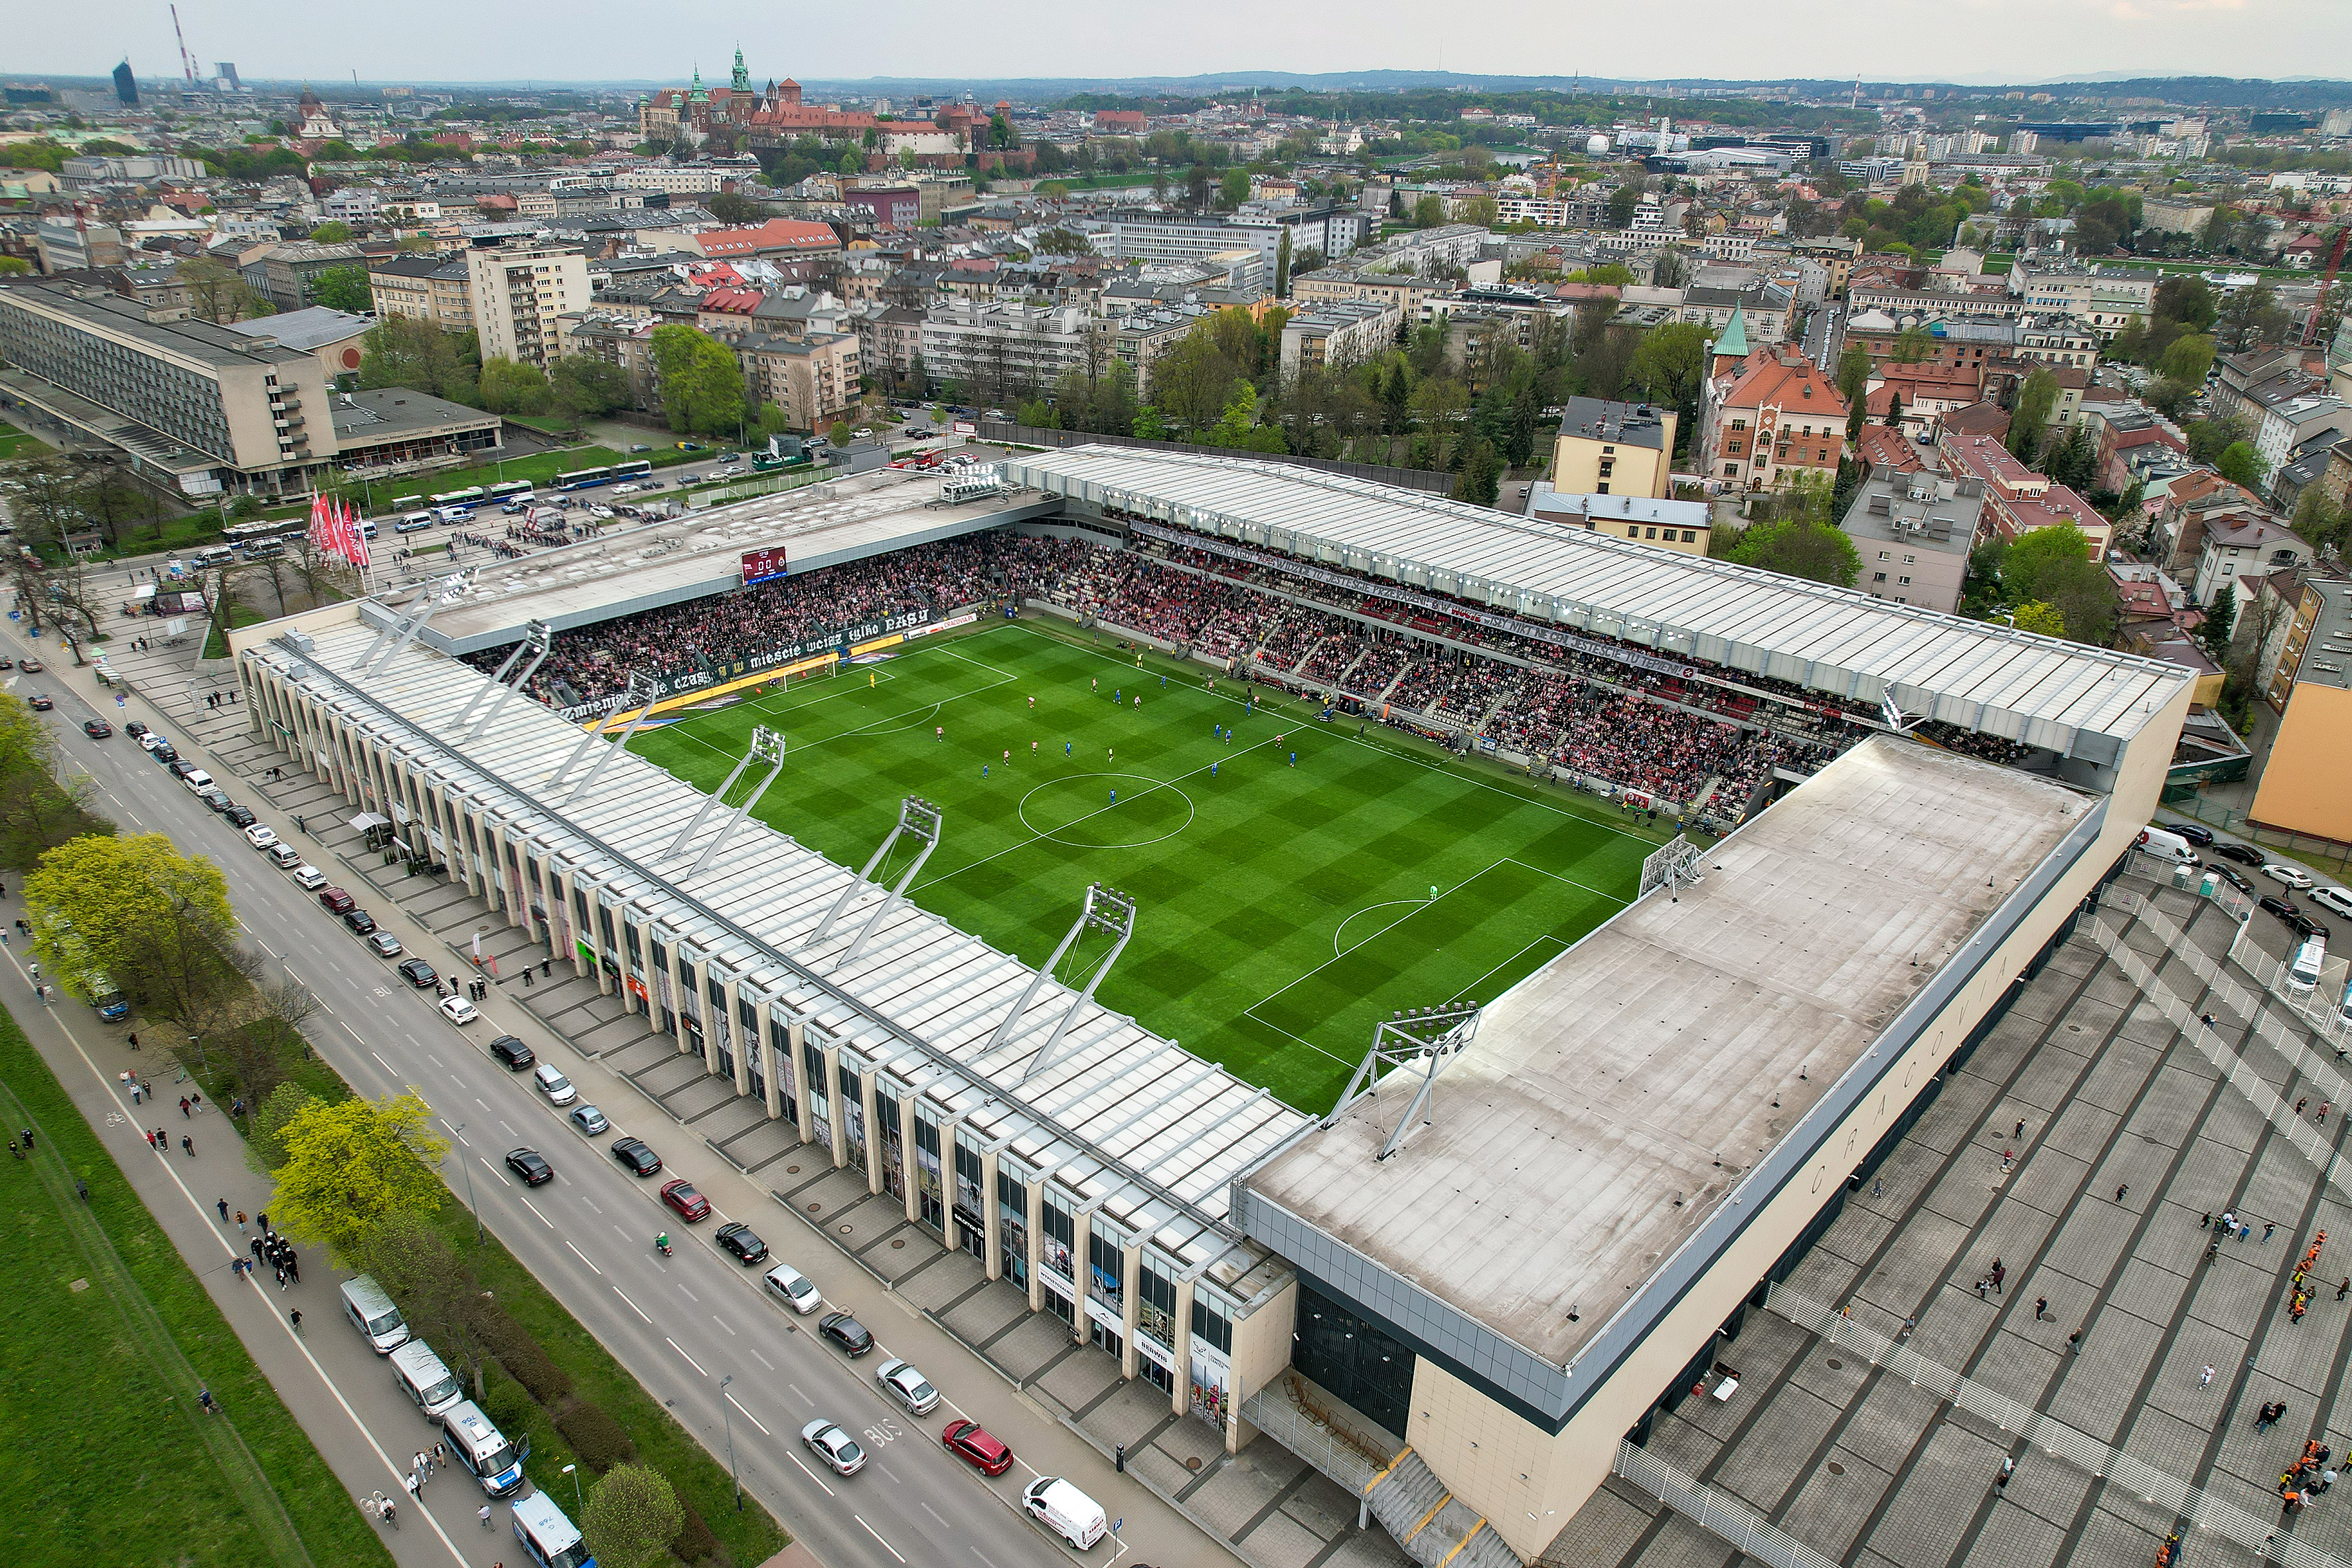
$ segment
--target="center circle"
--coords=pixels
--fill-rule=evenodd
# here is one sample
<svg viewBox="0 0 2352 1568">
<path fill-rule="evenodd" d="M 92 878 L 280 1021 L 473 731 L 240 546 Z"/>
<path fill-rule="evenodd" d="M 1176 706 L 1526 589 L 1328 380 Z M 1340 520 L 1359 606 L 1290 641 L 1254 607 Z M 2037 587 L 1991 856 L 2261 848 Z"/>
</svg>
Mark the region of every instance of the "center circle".
<svg viewBox="0 0 2352 1568">
<path fill-rule="evenodd" d="M 1037 785 L 1023 796 L 1018 811 L 1023 825 L 1038 837 L 1077 847 L 1108 848 L 1137 847 L 1162 841 L 1185 829 L 1193 819 L 1194 806 L 1189 796 L 1179 787 L 1139 774 L 1106 772 L 1078 774 Z M 1120 793 L 1115 804 L 1110 797 L 1113 789 Z"/>
</svg>

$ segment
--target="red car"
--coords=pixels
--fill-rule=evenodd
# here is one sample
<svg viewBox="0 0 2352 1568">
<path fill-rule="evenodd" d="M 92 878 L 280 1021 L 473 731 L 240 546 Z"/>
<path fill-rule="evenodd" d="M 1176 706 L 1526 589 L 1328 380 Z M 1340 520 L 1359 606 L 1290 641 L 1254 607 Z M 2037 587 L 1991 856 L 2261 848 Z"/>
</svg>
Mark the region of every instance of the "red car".
<svg viewBox="0 0 2352 1568">
<path fill-rule="evenodd" d="M 708 1217 L 711 1211 L 709 1204 L 687 1180 L 677 1179 L 666 1184 L 660 1190 L 661 1200 L 689 1224 Z"/>
<path fill-rule="evenodd" d="M 1003 1474 L 1013 1463 L 1013 1456 L 1009 1447 L 982 1429 L 977 1423 L 963 1418 L 950 1421 L 942 1432 L 942 1441 L 947 1449 L 970 1463 L 986 1476 L 994 1477 Z"/>
<path fill-rule="evenodd" d="M 355 907 L 355 899 L 344 889 L 331 886 L 320 890 L 318 895 L 320 900 L 330 912 L 340 915 L 351 910 Z"/>
</svg>

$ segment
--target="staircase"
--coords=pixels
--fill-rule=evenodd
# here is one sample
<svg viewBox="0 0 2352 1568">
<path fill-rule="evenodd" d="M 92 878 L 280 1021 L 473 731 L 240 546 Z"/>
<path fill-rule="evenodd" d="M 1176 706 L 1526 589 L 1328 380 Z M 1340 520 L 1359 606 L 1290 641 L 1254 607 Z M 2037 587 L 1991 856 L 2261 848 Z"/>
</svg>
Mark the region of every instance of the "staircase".
<svg viewBox="0 0 2352 1568">
<path fill-rule="evenodd" d="M 1459 1500 L 1412 1448 L 1406 1448 L 1370 1485 L 1364 1497 L 1373 1516 L 1423 1568 L 1524 1568 L 1520 1561 L 1472 1508 Z"/>
</svg>

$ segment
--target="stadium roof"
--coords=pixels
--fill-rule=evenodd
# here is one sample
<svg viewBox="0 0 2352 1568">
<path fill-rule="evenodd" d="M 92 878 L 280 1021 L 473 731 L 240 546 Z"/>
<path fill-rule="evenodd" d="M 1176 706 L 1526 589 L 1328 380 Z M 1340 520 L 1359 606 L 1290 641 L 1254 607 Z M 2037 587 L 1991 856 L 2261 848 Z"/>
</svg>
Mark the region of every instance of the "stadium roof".
<svg viewBox="0 0 2352 1568">
<path fill-rule="evenodd" d="M 1967 620 L 1790 577 L 1319 471 L 1250 460 L 1090 446 L 1023 456 L 1003 465 L 1013 481 L 1559 625 L 1790 682 L 1871 704 L 1889 700 L 1907 716 L 1931 718 L 2106 766 L 2189 677 L 2166 663 Z"/>
<path fill-rule="evenodd" d="M 881 470 L 611 532 L 597 539 L 478 569 L 467 596 L 434 618 L 419 639 L 443 651 L 462 654 L 517 642 L 535 618 L 561 632 L 731 590 L 742 584 L 741 554 L 756 549 L 786 548 L 793 575 L 988 529 L 1057 509 L 1057 503 L 1017 497 L 992 498 L 951 506 L 938 501 L 939 478 Z M 381 625 L 395 617 L 392 607 L 371 601 L 363 609 Z"/>
<path fill-rule="evenodd" d="M 1633 904 L 1486 1006 L 1475 1039 L 1443 1070 L 1396 1153 L 1380 1157 L 1418 1084 L 1414 1068 L 1376 1097 L 1357 1100 L 1244 1179 L 1246 1229 L 1310 1277 L 1330 1280 L 1534 1415 L 1560 1420 L 1680 1299 L 1681 1288 L 1795 1178 L 1957 987 L 1969 983 L 2006 932 L 2084 847 L 2105 816 L 2106 798 L 1904 738 L 1867 740 L 1703 856 L 1701 881 Z M 1859 1156 L 1849 1147 L 1830 1156 L 1841 1173 Z"/>
<path fill-rule="evenodd" d="M 551 780 L 583 740 L 583 731 L 536 702 L 508 702 L 488 732 L 460 745 L 457 721 L 489 679 L 467 664 L 410 643 L 362 680 L 355 671 L 378 633 L 358 618 L 310 629 L 310 647 L 281 637 L 242 647 L 243 656 L 280 670 L 351 729 L 408 758 L 474 818 L 506 822 L 625 921 L 736 976 L 791 1018 L 803 1018 L 870 1068 L 885 1065 L 976 1136 L 1041 1175 L 1055 1175 L 1106 1228 L 1157 1240 L 1180 1267 L 1230 1283 L 1253 1267 L 1258 1255 L 1225 1225 L 1231 1181 L 1307 1123 L 1300 1113 L 1126 1017 L 1088 1001 L 1045 1064 L 1036 1066 L 1053 1016 L 1077 994 L 1049 977 L 1027 1001 L 1021 1029 L 992 1049 L 992 1037 L 1025 994 L 1036 971 L 931 914 L 900 901 L 858 941 L 884 890 L 752 817 L 706 871 L 689 876 L 695 845 L 673 859 L 667 847 L 710 797 L 630 751 L 613 753 L 595 788 L 572 803 Z M 846 889 L 856 894 L 820 944 L 803 946 Z M 890 825 L 890 803 L 877 801 L 871 823 L 877 845 Z"/>
</svg>

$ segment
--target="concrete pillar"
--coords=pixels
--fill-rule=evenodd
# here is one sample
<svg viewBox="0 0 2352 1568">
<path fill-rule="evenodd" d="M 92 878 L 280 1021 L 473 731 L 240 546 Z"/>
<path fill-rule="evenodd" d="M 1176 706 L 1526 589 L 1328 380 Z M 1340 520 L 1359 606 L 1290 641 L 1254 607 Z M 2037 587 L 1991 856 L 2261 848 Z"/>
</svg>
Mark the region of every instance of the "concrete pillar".
<svg viewBox="0 0 2352 1568">
<path fill-rule="evenodd" d="M 1083 1205 L 1073 1214 L 1071 1279 L 1075 1293 L 1073 1301 L 1075 1321 L 1072 1326 L 1076 1341 L 1083 1345 L 1090 1339 L 1090 1322 L 1087 1308 L 1091 1279 L 1090 1247 L 1092 1219 L 1096 1205 Z"/>
<path fill-rule="evenodd" d="M 825 1047 L 822 1052 L 826 1096 L 829 1109 L 830 1160 L 836 1170 L 847 1165 L 845 1119 L 842 1112 L 842 1101 L 839 1085 L 839 1046 Z"/>
<path fill-rule="evenodd" d="M 860 1097 L 863 1119 L 866 1132 L 865 1143 L 866 1173 L 870 1194 L 880 1194 L 884 1190 L 884 1175 L 880 1151 L 882 1142 L 877 1121 L 876 1075 L 880 1069 L 877 1065 L 869 1063 L 860 1072 Z"/>
<path fill-rule="evenodd" d="M 745 1038 L 740 1018 L 740 977 L 726 982 L 723 987 L 727 1020 L 733 1058 L 733 1080 L 736 1093 L 740 1096 L 750 1094 L 749 1053 L 759 1048 L 757 1031 L 753 1032 L 750 1039 Z"/>
<path fill-rule="evenodd" d="M 1190 1323 L 1194 1289 L 1194 1277 L 1189 1273 L 1178 1276 L 1170 1347 L 1171 1354 L 1174 1386 L 1171 1397 L 1171 1413 L 1179 1416 L 1185 1415 L 1189 1407 L 1190 1364 Z"/>
<path fill-rule="evenodd" d="M 1136 1375 L 1139 1353 L 1136 1342 L 1140 1304 L 1139 1277 L 1143 1238 L 1139 1237 L 1124 1248 L 1122 1255 L 1122 1339 L 1120 1361 L 1122 1376 L 1131 1379 Z"/>
<path fill-rule="evenodd" d="M 772 1007 L 762 1003 L 758 1008 L 759 1025 L 752 1047 L 763 1051 L 764 1114 L 772 1121 L 782 1119 L 781 1081 L 777 1069 L 778 1038 L 782 1036 L 785 1051 L 790 1049 L 789 1035 L 780 1028 L 774 1018 Z"/>
<path fill-rule="evenodd" d="M 1027 1183 L 1025 1205 L 1029 1273 L 1029 1309 L 1034 1312 L 1045 1310 L 1045 1289 L 1042 1277 L 1042 1218 L 1044 1204 L 1045 1180 L 1041 1173 Z"/>
<path fill-rule="evenodd" d="M 804 1022 L 796 1018 L 788 1023 L 786 1042 L 795 1085 L 795 1104 L 797 1130 L 801 1142 L 805 1144 L 814 1141 L 813 1110 L 803 1047 L 806 1037 Z"/>
<path fill-rule="evenodd" d="M 908 1222 L 917 1222 L 919 1218 L 920 1166 L 915 1133 L 916 1121 L 915 1108 L 920 1087 L 910 1080 L 898 1098 L 902 1158 L 904 1215 Z"/>
<path fill-rule="evenodd" d="M 982 1259 L 985 1278 L 993 1281 L 1001 1277 L 1002 1207 L 995 1195 L 999 1154 L 993 1148 L 982 1151 L 981 1161 L 981 1210 L 984 1223 Z"/>
</svg>

